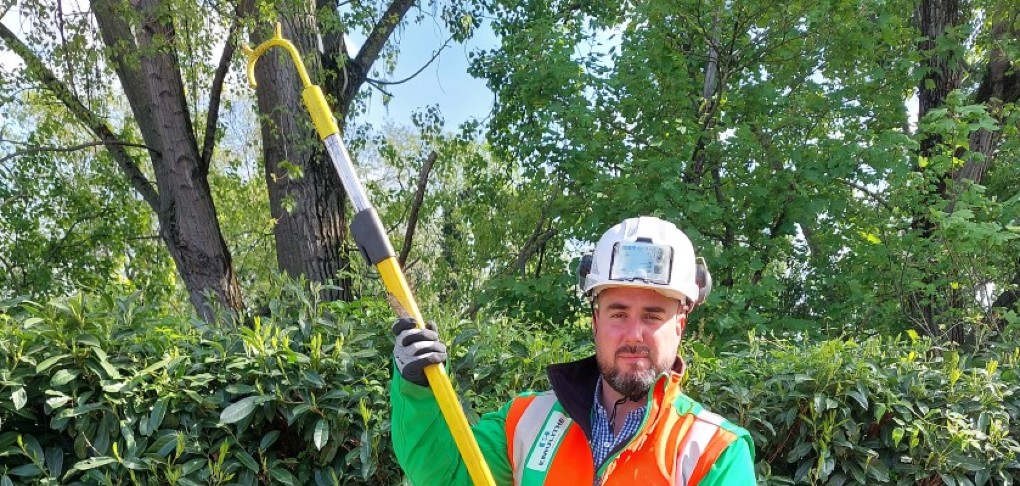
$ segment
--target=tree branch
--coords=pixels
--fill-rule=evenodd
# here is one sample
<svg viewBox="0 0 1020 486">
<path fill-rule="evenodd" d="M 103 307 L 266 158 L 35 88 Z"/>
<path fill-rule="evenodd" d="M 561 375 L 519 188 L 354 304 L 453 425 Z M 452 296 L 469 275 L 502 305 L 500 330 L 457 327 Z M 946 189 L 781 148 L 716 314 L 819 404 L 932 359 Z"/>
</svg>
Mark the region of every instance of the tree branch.
<svg viewBox="0 0 1020 486">
<path fill-rule="evenodd" d="M 54 74 L 35 53 L 30 50 L 15 34 L 0 22 L 0 36 L 12 50 L 22 58 L 30 72 L 83 124 L 102 140 L 104 145 L 110 153 L 131 185 L 154 211 L 159 208 L 158 192 L 142 173 L 137 163 L 125 150 L 125 142 L 120 140 L 99 116 L 89 110 Z"/>
<path fill-rule="evenodd" d="M 375 25 L 355 58 L 346 67 L 346 72 L 350 73 L 339 112 L 346 114 L 357 92 L 365 80 L 371 67 L 376 61 L 389 38 L 406 13 L 415 2 L 415 0 L 394 0 L 389 6 L 386 11 Z"/>
<path fill-rule="evenodd" d="M 376 85 L 396 85 L 405 83 L 415 78 L 437 59 L 442 51 L 449 45 L 453 38 L 451 35 L 438 50 L 433 52 L 432 57 L 419 69 L 409 76 L 398 81 L 388 81 L 375 79 L 366 77 L 367 81 Z"/>
<path fill-rule="evenodd" d="M 3 164 L 10 160 L 20 157 L 37 153 L 50 152 L 54 152 L 65 153 L 77 151 L 85 148 L 98 146 L 115 145 L 148 149 L 150 148 L 142 144 L 114 141 L 109 142 L 101 141 L 93 141 L 67 147 L 35 147 L 17 151 L 0 158 L 0 164 Z"/>
<path fill-rule="evenodd" d="M 415 0 L 394 0 L 389 6 L 386 11 L 376 24 L 353 61 L 366 72 L 368 67 L 376 61 L 383 47 L 396 27 L 413 4 Z"/>
<path fill-rule="evenodd" d="M 843 184 L 860 191 L 890 211 L 895 211 L 891 204 L 879 195 L 872 192 L 866 187 L 855 182 L 839 178 L 835 178 L 835 180 Z"/>
<path fill-rule="evenodd" d="M 413 200 L 401 250 L 398 261 L 403 269 L 409 255 L 418 220 L 418 216 L 423 202 L 427 185 L 429 175 L 437 158 L 437 153 L 433 150 L 424 163 L 419 173 L 415 195 Z"/>
<path fill-rule="evenodd" d="M 1003 122 L 1002 105 L 1014 103 L 1020 98 L 1020 75 L 1017 71 L 1019 66 L 1011 60 L 1001 47 L 996 47 L 989 52 L 988 61 L 983 78 L 974 96 L 974 104 L 984 104 L 990 113 L 999 123 Z M 959 185 L 966 179 L 982 185 L 984 175 L 995 160 L 998 148 L 1002 139 L 1003 130 L 992 131 L 980 129 L 969 134 L 970 151 L 980 153 L 983 157 L 969 156 L 963 166 L 953 176 L 954 184 Z M 1003 20 L 994 24 L 991 30 L 991 36 L 998 46 L 1008 41 L 1018 39 L 1020 32 L 1011 27 L 1009 22 Z M 962 188 L 957 185 L 951 195 L 951 200 L 947 212 L 952 212 Z"/>
<path fill-rule="evenodd" d="M 90 218 L 79 218 L 72 222 L 71 226 L 65 230 L 64 235 L 55 243 L 51 242 L 48 249 L 45 253 L 43 260 L 43 263 L 50 264 L 57 253 L 62 249 L 73 234 L 73 232 L 77 226 L 79 224 L 86 219 L 92 219 Z M 94 217 L 97 215 L 88 215 Z"/>
<path fill-rule="evenodd" d="M 224 82 L 229 70 L 231 61 L 236 50 L 237 36 L 241 21 L 245 17 L 251 2 L 247 0 L 240 0 L 237 6 L 232 24 L 212 82 L 200 161 L 199 167 L 203 174 L 207 175 L 215 144 L 219 110 Z"/>
<path fill-rule="evenodd" d="M 559 232 L 555 229 L 551 228 L 544 231 L 537 231 L 542 227 L 539 226 L 526 245 L 519 253 L 517 259 L 517 267 L 521 270 L 522 276 L 526 276 L 525 267 L 528 260 L 537 252 L 553 237 Z"/>
<path fill-rule="evenodd" d="M 392 97 L 393 95 L 380 86 L 378 82 L 374 80 L 370 79 L 365 79 L 369 86 L 377 90 L 383 94 Z"/>
<path fill-rule="evenodd" d="M 992 309 L 1003 309 L 1008 310 L 1012 309 L 1017 310 L 1017 302 L 1020 301 L 1020 260 L 1017 260 L 1016 265 L 1017 268 L 1015 272 L 1012 280 L 1008 288 L 999 295 L 991 305 Z M 999 330 L 1004 329 L 1007 323 L 1000 313 L 996 319 L 996 323 Z"/>
</svg>

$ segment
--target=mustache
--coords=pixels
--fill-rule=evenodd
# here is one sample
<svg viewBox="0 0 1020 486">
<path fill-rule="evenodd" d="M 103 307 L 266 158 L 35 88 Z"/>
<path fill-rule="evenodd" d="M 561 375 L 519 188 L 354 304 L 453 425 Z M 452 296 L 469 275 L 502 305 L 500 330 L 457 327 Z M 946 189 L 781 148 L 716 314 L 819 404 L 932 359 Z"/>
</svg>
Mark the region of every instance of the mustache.
<svg viewBox="0 0 1020 486">
<path fill-rule="evenodd" d="M 615 354 L 618 356 L 622 354 L 639 355 L 646 357 L 651 356 L 651 351 L 649 347 L 643 346 L 625 345 L 617 349 Z"/>
</svg>

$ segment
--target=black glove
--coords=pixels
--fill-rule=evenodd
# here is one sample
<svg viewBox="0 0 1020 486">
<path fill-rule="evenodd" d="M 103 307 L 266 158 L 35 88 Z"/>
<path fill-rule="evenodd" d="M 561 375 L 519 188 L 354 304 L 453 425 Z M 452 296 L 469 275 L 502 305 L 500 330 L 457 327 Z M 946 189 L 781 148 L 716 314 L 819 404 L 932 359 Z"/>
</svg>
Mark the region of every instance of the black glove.
<svg viewBox="0 0 1020 486">
<path fill-rule="evenodd" d="M 417 329 L 414 319 L 404 319 L 397 320 L 393 326 L 393 333 L 397 336 L 394 348 L 394 358 L 399 371 L 405 379 L 420 386 L 429 386 L 424 370 L 425 366 L 438 363 L 444 363 L 447 358 L 447 348 L 439 339 L 434 322 L 426 323 L 426 329 Z"/>
</svg>

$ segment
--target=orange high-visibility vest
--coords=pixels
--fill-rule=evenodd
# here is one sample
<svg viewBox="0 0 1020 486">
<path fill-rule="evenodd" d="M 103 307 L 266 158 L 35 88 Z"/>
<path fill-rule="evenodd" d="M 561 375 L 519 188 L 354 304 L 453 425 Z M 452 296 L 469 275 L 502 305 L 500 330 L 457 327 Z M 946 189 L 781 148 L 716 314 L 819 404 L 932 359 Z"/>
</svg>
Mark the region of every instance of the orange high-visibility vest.
<svg viewBox="0 0 1020 486">
<path fill-rule="evenodd" d="M 506 421 L 508 453 L 514 476 L 514 485 L 525 486 L 591 485 L 597 472 L 604 486 L 662 485 L 679 486 L 696 486 L 728 445 L 738 439 L 737 428 L 718 415 L 703 409 L 699 404 L 680 392 L 680 381 L 683 365 L 679 360 L 673 372 L 662 374 L 652 388 L 644 421 L 634 437 L 620 450 L 610 456 L 599 471 L 595 470 L 593 456 L 584 430 L 570 415 L 552 392 L 517 397 L 511 405 Z"/>
</svg>

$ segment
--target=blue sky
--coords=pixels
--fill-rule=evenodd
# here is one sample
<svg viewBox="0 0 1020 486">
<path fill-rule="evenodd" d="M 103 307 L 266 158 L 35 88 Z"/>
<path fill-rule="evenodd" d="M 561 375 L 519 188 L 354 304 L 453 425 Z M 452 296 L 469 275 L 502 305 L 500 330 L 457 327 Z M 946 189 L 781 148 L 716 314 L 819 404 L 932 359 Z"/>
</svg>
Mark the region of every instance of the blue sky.
<svg viewBox="0 0 1020 486">
<path fill-rule="evenodd" d="M 371 88 L 372 96 L 366 121 L 377 127 L 390 123 L 398 125 L 410 125 L 412 113 L 422 111 L 431 105 L 438 105 L 445 120 L 447 130 L 455 130 L 459 124 L 471 118 L 483 119 L 489 114 L 493 104 L 493 95 L 482 80 L 473 78 L 467 73 L 469 53 L 479 49 L 490 49 L 498 46 L 498 41 L 489 27 L 485 25 L 477 30 L 474 37 L 465 44 L 459 44 L 453 41 L 440 53 L 438 58 L 411 80 L 403 84 L 384 86 L 393 96 L 386 106 L 383 102 L 383 95 L 377 90 Z M 408 77 L 427 63 L 446 40 L 449 34 L 444 27 L 427 19 L 417 24 L 409 23 L 396 33 L 391 41 L 399 42 L 399 51 L 396 70 L 389 80 L 399 80 Z M 353 48 L 359 47 L 363 39 L 353 38 L 351 42 Z"/>
</svg>

